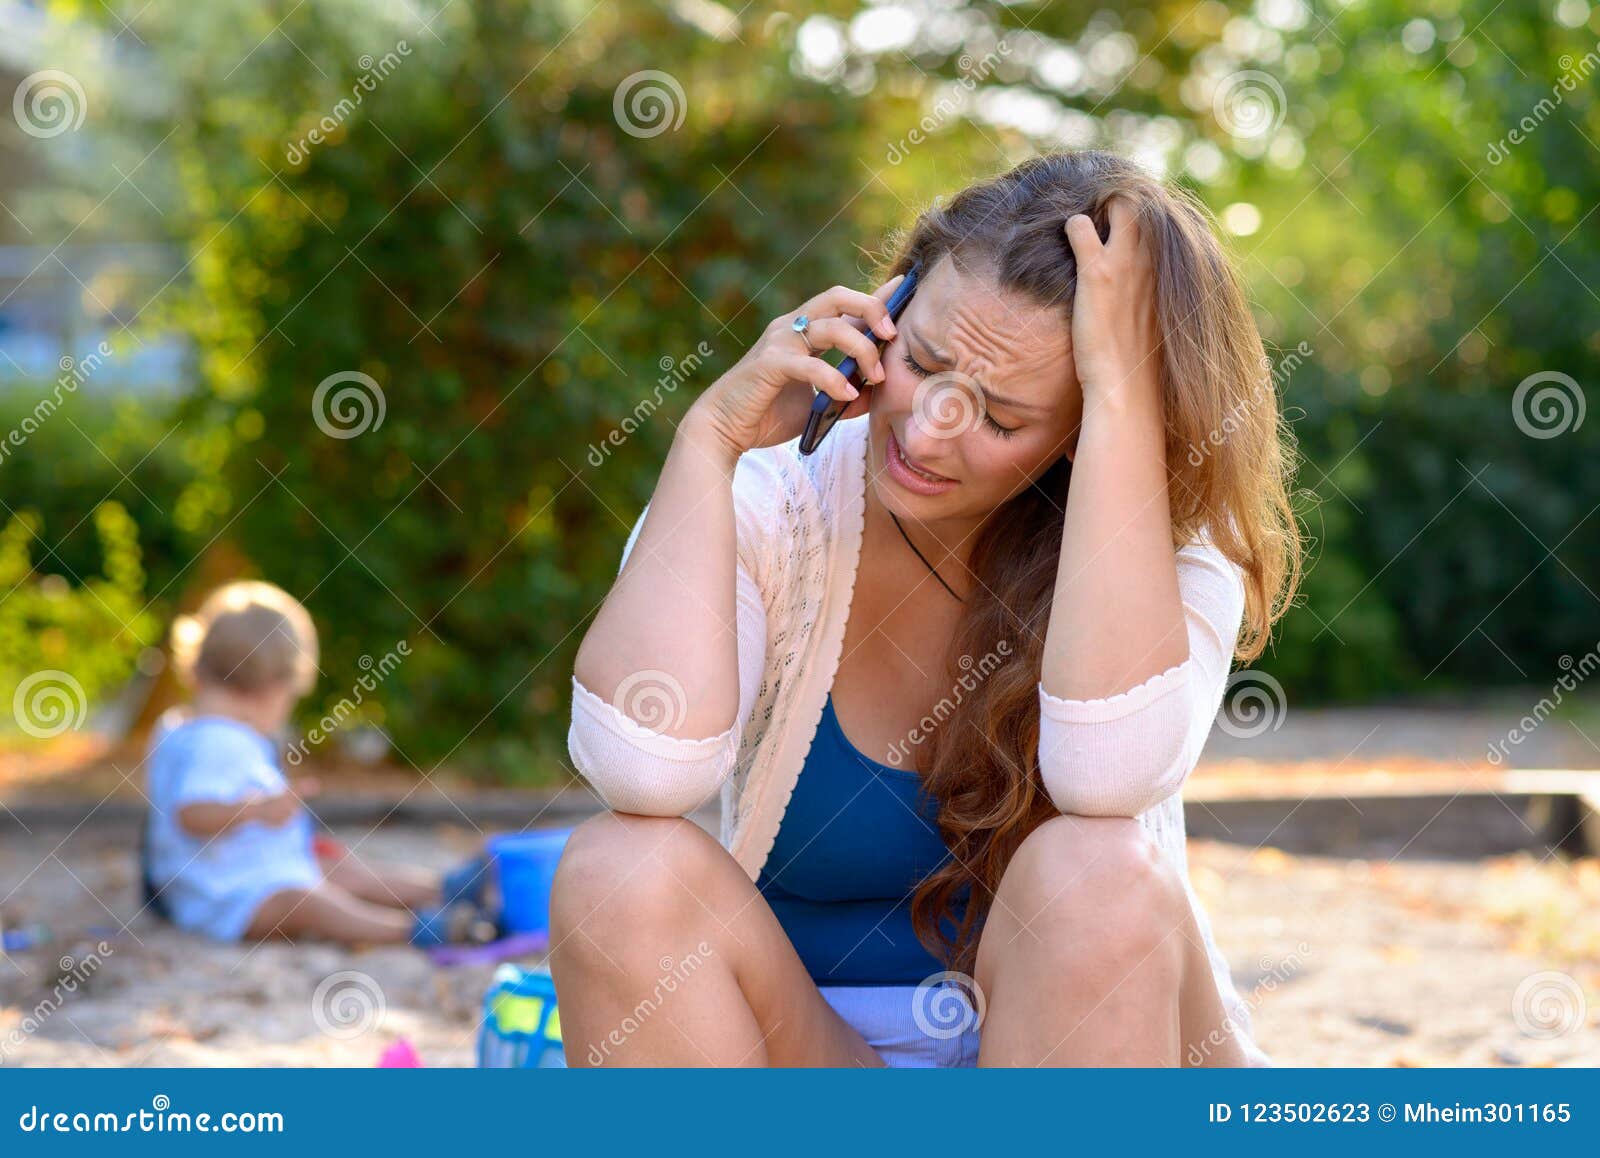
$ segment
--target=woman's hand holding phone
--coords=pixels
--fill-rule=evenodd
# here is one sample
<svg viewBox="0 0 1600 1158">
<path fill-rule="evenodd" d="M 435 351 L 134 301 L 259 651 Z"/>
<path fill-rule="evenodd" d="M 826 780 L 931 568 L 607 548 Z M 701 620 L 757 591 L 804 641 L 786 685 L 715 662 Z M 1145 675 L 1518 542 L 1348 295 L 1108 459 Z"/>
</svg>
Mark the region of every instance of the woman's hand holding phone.
<svg viewBox="0 0 1600 1158">
<path fill-rule="evenodd" d="M 799 436 L 805 428 L 814 395 L 812 387 L 848 404 L 842 418 L 865 412 L 868 397 L 820 355 L 832 348 L 856 359 L 865 389 L 885 380 L 878 341 L 888 341 L 897 333 L 885 303 L 904 275 L 888 280 L 872 294 L 837 286 L 818 295 L 797 310 L 774 319 L 749 351 L 696 400 L 683 424 L 702 431 L 734 461 L 747 450 L 780 444 Z M 810 320 L 807 335 L 815 352 L 808 351 L 806 339 L 791 326 L 802 313 Z"/>
<path fill-rule="evenodd" d="M 740 640 L 758 661 L 764 637 L 741 630 L 738 594 L 738 530 L 733 479 L 742 453 L 793 439 L 804 433 L 816 388 L 863 411 L 867 400 L 820 354 L 834 348 L 858 359 L 861 387 L 884 379 L 875 337 L 887 340 L 894 332 L 885 302 L 897 283 L 891 282 L 872 295 L 836 286 L 768 325 L 753 347 L 694 402 L 679 428 L 617 581 L 591 624 L 575 659 L 574 678 L 594 695 L 614 703 L 639 672 L 665 673 L 686 692 L 685 708 L 663 729 L 659 721 L 635 720 L 680 740 L 720 735 L 741 717 Z M 811 347 L 791 326 L 800 312 L 808 316 Z"/>
</svg>

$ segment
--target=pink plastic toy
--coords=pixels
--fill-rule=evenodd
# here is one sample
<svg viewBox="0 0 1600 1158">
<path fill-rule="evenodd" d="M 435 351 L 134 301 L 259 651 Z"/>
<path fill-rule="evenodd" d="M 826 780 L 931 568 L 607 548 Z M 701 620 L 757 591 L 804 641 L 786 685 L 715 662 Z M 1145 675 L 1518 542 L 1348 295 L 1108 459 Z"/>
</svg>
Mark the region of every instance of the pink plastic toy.
<svg viewBox="0 0 1600 1158">
<path fill-rule="evenodd" d="M 378 1068 L 423 1068 L 422 1059 L 408 1038 L 401 1037 L 384 1050 L 378 1062 Z"/>
</svg>

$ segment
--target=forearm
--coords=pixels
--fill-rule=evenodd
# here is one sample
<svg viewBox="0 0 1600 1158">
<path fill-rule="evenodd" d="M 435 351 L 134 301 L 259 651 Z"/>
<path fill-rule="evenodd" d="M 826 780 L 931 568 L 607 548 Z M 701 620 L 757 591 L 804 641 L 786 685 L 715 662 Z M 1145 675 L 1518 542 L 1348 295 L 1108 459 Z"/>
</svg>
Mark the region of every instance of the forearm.
<svg viewBox="0 0 1600 1158">
<path fill-rule="evenodd" d="M 738 643 L 735 611 L 737 540 L 731 483 L 738 457 L 690 414 L 675 437 L 632 551 L 579 648 L 573 673 L 580 684 L 645 725 L 673 737 L 696 740 L 722 734 L 734 723 L 739 704 Z M 623 684 L 643 672 L 666 673 L 627 687 Z"/>
<path fill-rule="evenodd" d="M 234 828 L 251 820 L 259 819 L 259 808 L 264 798 L 253 797 L 233 802 L 199 802 L 186 805 L 180 809 L 177 815 L 179 826 L 189 835 L 198 839 L 211 839 L 224 834 Z"/>
<path fill-rule="evenodd" d="M 1127 382 L 1124 388 L 1087 406 L 1074 461 L 1052 609 L 1047 631 L 1041 681 L 1047 693 L 1064 699 L 1085 700 L 1116 695 L 1186 660 L 1188 647 L 1172 537 L 1164 420 L 1155 384 Z"/>
</svg>

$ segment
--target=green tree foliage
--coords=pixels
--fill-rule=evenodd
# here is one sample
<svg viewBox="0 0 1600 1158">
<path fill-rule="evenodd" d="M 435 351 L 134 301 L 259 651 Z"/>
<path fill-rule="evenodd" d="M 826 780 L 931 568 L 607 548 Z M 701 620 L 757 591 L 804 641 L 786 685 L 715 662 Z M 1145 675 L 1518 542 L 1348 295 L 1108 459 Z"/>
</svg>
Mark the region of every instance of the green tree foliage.
<svg viewBox="0 0 1600 1158">
<path fill-rule="evenodd" d="M 323 698 L 342 696 L 370 657 L 408 639 L 412 656 L 383 684 L 378 717 L 414 762 L 470 759 L 515 775 L 560 758 L 572 652 L 614 573 L 621 541 L 648 495 L 676 419 L 772 316 L 835 281 L 866 284 L 887 239 L 925 200 L 1045 147 L 1127 149 L 1198 189 L 1225 222 L 1255 296 L 1261 327 L 1279 356 L 1305 349 L 1279 383 L 1306 458 L 1304 511 L 1316 547 L 1303 598 L 1264 661 L 1297 701 L 1544 678 L 1562 655 L 1594 646 L 1596 423 L 1532 438 L 1512 411 L 1517 384 L 1542 371 L 1595 385 L 1600 120 L 1592 70 L 1600 19 L 1578 0 L 1508 0 L 1485 14 L 1456 0 L 1315 2 L 988 5 L 942 8 L 907 35 L 890 6 L 672 3 L 484 3 L 394 8 L 339 0 L 268 4 L 222 0 L 198 6 L 121 6 L 141 42 L 124 53 L 130 77 L 156 80 L 141 103 L 107 111 L 141 147 L 164 213 L 145 219 L 183 247 L 185 274 L 146 316 L 194 338 L 201 389 L 185 409 L 175 522 L 197 544 L 220 530 L 312 609 L 325 635 Z M 1526 117 L 1523 141 L 1492 151 Z"/>
<path fill-rule="evenodd" d="M 119 502 L 108 499 L 97 504 L 87 517 L 101 546 L 101 565 L 74 585 L 48 562 L 34 560 L 42 521 L 34 511 L 15 511 L 0 526 L 0 605 L 0 684 L 14 710 L 10 721 L 35 735 L 60 733 L 58 712 L 81 719 L 89 703 L 115 691 L 128 678 L 141 652 L 156 639 L 160 620 L 148 609 L 136 524 Z M 26 682 L 42 680 L 56 692 L 28 693 Z M 64 697 L 52 706 L 51 695 Z"/>
<path fill-rule="evenodd" d="M 0 401 L 0 427 L 7 441 L 0 463 L 4 491 L 0 501 L 0 701 L 14 708 L 8 722 L 37 727 L 44 720 L 16 697 L 24 682 L 43 673 L 64 672 L 82 690 L 81 707 L 116 692 L 133 672 L 143 650 L 159 640 L 161 625 L 157 598 L 176 575 L 175 560 L 185 551 L 168 512 L 184 472 L 156 414 L 141 406 L 80 398 L 57 382 L 9 392 Z M 70 681 L 49 677 L 49 688 L 71 687 Z M 156 573 L 147 576 L 146 556 L 156 556 Z"/>
<path fill-rule="evenodd" d="M 449 10 L 427 31 L 338 22 L 332 6 L 310 7 L 225 76 L 276 19 L 244 5 L 214 23 L 175 68 L 195 289 L 182 314 L 201 343 L 205 393 L 194 404 L 196 424 L 236 430 L 238 441 L 214 486 L 234 534 L 265 574 L 307 601 L 324 633 L 325 694 L 343 695 L 361 660 L 407 639 L 412 655 L 385 684 L 380 721 L 412 760 L 486 758 L 515 773 L 532 754 L 558 755 L 574 649 L 617 567 L 618 546 L 646 498 L 675 421 L 713 373 L 796 295 L 847 277 L 844 222 L 817 238 L 838 207 L 837 169 L 861 133 L 857 101 L 791 74 L 783 30 L 749 36 L 737 54 L 646 5 L 610 5 L 587 16 L 555 6 L 488 4 Z M 612 110 L 618 85 L 652 65 L 663 42 L 679 47 L 659 112 L 683 125 L 632 136 Z M 320 382 L 346 376 L 317 400 Z M 627 419 L 632 434 L 608 444 Z"/>
<path fill-rule="evenodd" d="M 1581 419 L 1600 379 L 1600 232 L 1593 213 L 1600 202 L 1600 11 L 1583 4 L 1509 3 L 1487 11 L 1446 0 L 1424 5 L 1373 1 L 1327 12 L 1239 65 L 1269 71 L 1283 85 L 1282 132 L 1267 136 L 1210 191 L 1217 205 L 1247 201 L 1262 215 L 1260 232 L 1240 242 L 1266 331 L 1283 350 L 1305 342 L 1315 353 L 1293 374 L 1285 394 L 1308 462 L 1300 480 L 1319 500 L 1306 513 L 1318 548 L 1302 609 L 1289 618 L 1267 666 L 1301 695 L 1371 696 L 1378 693 L 1554 679 L 1563 655 L 1579 656 L 1600 644 L 1600 520 L 1600 423 Z M 1565 375 L 1524 389 L 1518 384 L 1545 371 Z"/>
</svg>

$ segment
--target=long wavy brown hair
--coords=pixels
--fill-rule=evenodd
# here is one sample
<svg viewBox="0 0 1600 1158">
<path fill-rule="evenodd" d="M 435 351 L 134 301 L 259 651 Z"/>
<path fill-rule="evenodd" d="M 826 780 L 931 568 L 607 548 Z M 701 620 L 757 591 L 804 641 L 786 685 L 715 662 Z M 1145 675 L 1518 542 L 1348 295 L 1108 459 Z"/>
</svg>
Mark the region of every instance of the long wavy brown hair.
<svg viewBox="0 0 1600 1158">
<path fill-rule="evenodd" d="M 1103 239 L 1109 236 L 1108 202 L 1122 196 L 1134 207 L 1154 260 L 1174 546 L 1182 546 L 1203 530 L 1246 577 L 1245 613 L 1234 655 L 1244 661 L 1260 654 L 1299 581 L 1302 547 L 1288 490 L 1295 454 L 1278 402 L 1271 366 L 1243 290 L 1206 207 L 1187 190 L 1164 183 L 1118 155 L 1095 150 L 1043 155 L 932 204 L 892 243 L 885 278 L 953 254 L 964 268 L 993 268 L 1000 288 L 1062 311 L 1062 325 L 1069 326 L 1078 270 L 1063 225 L 1075 213 L 1089 215 Z M 925 788 L 938 801 L 938 828 L 952 856 L 917 889 L 912 903 L 917 936 L 958 970 L 971 973 L 984 920 L 1009 861 L 1026 836 L 1057 812 L 1043 785 L 1038 764 L 1039 710 L 1037 687 L 1057 571 L 1071 466 L 1063 456 L 1031 486 L 996 510 L 976 536 L 968 566 L 994 598 L 969 600 L 947 655 L 951 682 L 968 689 L 918 752 Z M 977 681 L 969 674 L 973 661 L 998 651 L 1008 657 Z M 975 728 L 989 743 L 972 742 Z"/>
</svg>

